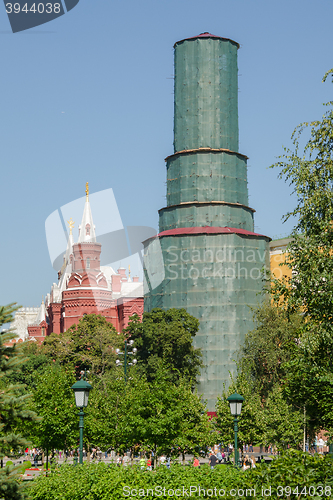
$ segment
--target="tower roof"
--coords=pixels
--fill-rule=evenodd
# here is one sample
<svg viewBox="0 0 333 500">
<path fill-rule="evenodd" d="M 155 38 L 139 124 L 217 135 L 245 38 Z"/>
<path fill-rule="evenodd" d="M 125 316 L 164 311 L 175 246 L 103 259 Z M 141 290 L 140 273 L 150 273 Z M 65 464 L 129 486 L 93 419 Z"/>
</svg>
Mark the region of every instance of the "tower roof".
<svg viewBox="0 0 333 500">
<path fill-rule="evenodd" d="M 237 45 L 237 49 L 238 48 L 240 47 L 238 43 L 231 39 L 218 36 L 212 34 L 208 32 L 204 32 L 196 36 L 187 38 L 176 42 L 174 45 L 174 47 L 178 44 L 188 40 L 200 39 L 205 38 L 209 38 L 220 39 L 225 41 L 229 41 Z"/>
<path fill-rule="evenodd" d="M 86 183 L 86 198 L 84 210 L 82 219 L 81 224 L 79 227 L 79 234 L 78 243 L 89 242 L 96 242 L 95 225 L 94 227 L 89 198 L 89 190 L 88 183 Z"/>
</svg>

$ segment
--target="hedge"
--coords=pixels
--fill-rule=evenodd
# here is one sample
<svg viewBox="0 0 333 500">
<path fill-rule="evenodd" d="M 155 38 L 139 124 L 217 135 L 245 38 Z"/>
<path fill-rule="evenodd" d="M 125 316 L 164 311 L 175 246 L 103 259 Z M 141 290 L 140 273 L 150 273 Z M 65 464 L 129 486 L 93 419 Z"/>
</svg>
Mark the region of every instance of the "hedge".
<svg viewBox="0 0 333 500">
<path fill-rule="evenodd" d="M 238 470 L 231 466 L 218 466 L 212 471 L 208 465 L 197 468 L 190 466 L 172 465 L 170 470 L 163 466 L 158 467 L 156 471 L 143 471 L 138 467 L 118 467 L 114 465 L 108 466 L 103 463 L 86 465 L 63 465 L 57 470 L 36 479 L 31 486 L 30 494 L 32 500 L 115 500 L 147 497 L 166 498 L 176 497 L 185 498 L 224 498 L 228 499 L 249 498 L 263 499 L 268 497 L 273 498 L 310 498 L 314 499 L 325 498 L 333 498 L 333 459 L 329 456 L 323 457 L 318 455 L 312 456 L 303 452 L 291 451 L 285 455 L 273 460 L 271 464 L 259 464 L 256 468 L 244 471 Z"/>
</svg>

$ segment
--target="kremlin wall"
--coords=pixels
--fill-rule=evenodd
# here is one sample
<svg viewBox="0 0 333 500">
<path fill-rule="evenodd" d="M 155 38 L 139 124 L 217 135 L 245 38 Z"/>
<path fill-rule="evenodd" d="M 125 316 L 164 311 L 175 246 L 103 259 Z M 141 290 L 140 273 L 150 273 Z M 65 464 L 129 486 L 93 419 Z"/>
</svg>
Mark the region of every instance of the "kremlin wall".
<svg viewBox="0 0 333 500">
<path fill-rule="evenodd" d="M 142 317 L 143 310 L 150 312 L 153 308 L 184 308 L 201 322 L 199 331 L 194 340 L 195 347 L 202 349 L 204 367 L 199 378 L 198 390 L 207 401 L 209 410 L 214 410 L 217 398 L 236 370 L 235 353 L 243 342 L 246 333 L 253 327 L 251 307 L 258 307 L 263 286 L 261 270 L 271 268 L 274 275 L 279 276 L 288 239 L 273 242 L 269 237 L 254 232 L 254 209 L 248 205 L 247 156 L 239 151 L 237 42 L 207 33 L 203 33 L 195 37 L 179 41 L 174 46 L 175 68 L 174 99 L 174 150 L 166 159 L 167 181 L 167 205 L 159 210 L 159 234 L 144 242 L 145 295 L 137 278 L 126 276 L 125 268 L 115 270 L 100 265 L 101 244 L 97 243 L 87 187 L 85 204 L 77 242 L 73 242 L 73 222 L 69 220 L 70 234 L 62 268 L 58 274 L 58 283 L 54 285 L 39 309 L 17 311 L 14 324 L 21 339 L 29 338 L 41 342 L 47 334 L 64 332 L 85 314 L 101 314 L 120 331 L 127 326 L 129 317 L 135 313 Z"/>
</svg>

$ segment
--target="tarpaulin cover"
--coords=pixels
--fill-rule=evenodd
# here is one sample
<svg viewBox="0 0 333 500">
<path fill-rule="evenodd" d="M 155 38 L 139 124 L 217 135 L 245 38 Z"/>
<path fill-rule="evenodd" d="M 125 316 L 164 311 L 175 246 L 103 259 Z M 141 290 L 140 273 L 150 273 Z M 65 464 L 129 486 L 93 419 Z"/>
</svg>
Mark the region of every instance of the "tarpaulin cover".
<svg viewBox="0 0 333 500">
<path fill-rule="evenodd" d="M 234 154 L 222 152 L 209 153 L 207 152 L 199 152 L 186 155 L 175 156 L 169 159 L 167 163 L 167 205 L 174 205 L 184 201 L 220 201 L 240 203 L 248 206 L 247 171 L 247 166 L 245 157 Z"/>
<path fill-rule="evenodd" d="M 224 205 L 211 203 L 202 205 L 188 205 L 175 207 L 165 208 L 160 211 L 159 227 L 160 231 L 170 230 L 176 228 L 182 228 L 198 226 L 203 226 L 207 224 L 211 226 L 222 227 L 226 226 L 229 227 L 241 228 L 249 231 L 253 231 L 253 213 L 251 209 L 228 205 Z"/>
<path fill-rule="evenodd" d="M 269 267 L 267 245 L 269 238 L 262 236 L 253 236 L 231 232 L 222 234 L 192 234 L 157 237 L 146 242 L 144 262 L 145 266 L 145 279 L 147 287 L 145 298 L 145 309 L 150 310 L 156 306 L 164 309 L 184 307 L 188 312 L 200 320 L 200 328 L 194 342 L 196 347 L 200 347 L 203 352 L 203 361 L 206 367 L 202 372 L 198 389 L 208 401 L 209 410 L 214 410 L 217 396 L 221 394 L 223 383 L 229 384 L 229 372 L 235 374 L 236 369 L 235 360 L 237 350 L 243 342 L 246 333 L 253 326 L 251 307 L 256 307 L 262 298 L 258 295 L 262 290 L 262 270 Z"/>
<path fill-rule="evenodd" d="M 223 148 L 238 152 L 238 88 L 237 43 L 217 38 L 198 38 L 175 45 L 175 78 L 174 137 L 174 151 L 204 147 Z"/>
<path fill-rule="evenodd" d="M 145 310 L 149 311 L 156 306 L 165 309 L 183 307 L 200 321 L 200 328 L 194 344 L 202 349 L 205 367 L 201 372 L 198 390 L 208 402 L 208 410 L 214 411 L 217 397 L 230 382 L 229 372 L 234 374 L 236 369 L 235 357 L 247 331 L 253 326 L 251 307 L 255 307 L 261 299 L 259 294 L 262 290 L 262 269 L 268 266 L 268 238 L 254 233 L 252 209 L 248 207 L 247 169 L 246 157 L 238 153 L 238 115 L 237 44 L 230 40 L 212 37 L 201 37 L 178 42 L 175 46 L 175 89 L 174 154 L 167 158 L 167 206 L 160 211 L 160 237 L 145 241 Z"/>
</svg>

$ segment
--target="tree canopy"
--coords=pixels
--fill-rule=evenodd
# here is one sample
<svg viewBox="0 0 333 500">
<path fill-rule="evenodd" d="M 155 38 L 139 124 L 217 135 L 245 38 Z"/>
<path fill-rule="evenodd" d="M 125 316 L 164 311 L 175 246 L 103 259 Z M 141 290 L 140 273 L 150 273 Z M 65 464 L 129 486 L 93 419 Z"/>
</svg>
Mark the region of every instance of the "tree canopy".
<svg viewBox="0 0 333 500">
<path fill-rule="evenodd" d="M 115 367 L 116 356 L 116 348 L 123 347 L 124 338 L 122 334 L 118 334 L 113 325 L 100 315 L 90 314 L 82 317 L 77 325 L 72 325 L 66 332 L 59 334 L 52 334 L 46 338 L 41 347 L 40 354 L 44 355 L 50 360 L 56 360 L 61 366 L 68 366 L 69 364 L 74 367 L 78 377 L 82 370 L 88 370 L 96 376 L 102 376 L 107 371 Z"/>
<path fill-rule="evenodd" d="M 78 421 L 74 395 L 71 387 L 76 380 L 74 370 L 67 370 L 54 362 L 41 373 L 36 374 L 30 407 L 41 417 L 41 421 L 27 426 L 31 439 L 35 445 L 45 450 L 51 451 L 55 449 L 69 449 L 77 444 L 77 435 Z"/>
<path fill-rule="evenodd" d="M 284 216 L 284 220 L 288 220 L 292 216 L 296 217 L 297 221 L 291 236 L 292 240 L 288 246 L 286 256 L 286 264 L 293 272 L 290 278 L 285 277 L 279 280 L 274 280 L 272 291 L 274 299 L 286 308 L 288 312 L 301 312 L 308 321 L 324 324 L 327 331 L 331 331 L 333 323 L 333 262 L 332 255 L 333 233 L 333 107 L 332 102 L 325 104 L 328 108 L 322 119 L 308 123 L 303 123 L 296 128 L 292 136 L 294 146 L 293 150 L 285 148 L 284 153 L 272 167 L 280 169 L 279 177 L 288 182 L 297 198 L 296 208 Z M 305 146 L 302 148 L 304 134 L 307 135 Z M 332 70 L 325 75 L 325 80 Z"/>
<path fill-rule="evenodd" d="M 302 317 L 296 314 L 288 316 L 284 310 L 265 301 L 262 306 L 254 310 L 254 320 L 256 327 L 246 335 L 245 340 L 239 351 L 239 369 L 242 373 L 247 375 L 256 391 L 259 393 L 262 400 L 266 399 L 269 393 L 277 384 L 281 385 L 286 373 L 286 362 L 293 358 L 298 348 L 299 339 L 298 338 L 300 327 L 302 323 Z"/>
<path fill-rule="evenodd" d="M 285 149 L 284 153 L 273 166 L 280 170 L 280 177 L 290 184 L 298 200 L 295 209 L 285 215 L 285 220 L 294 215 L 297 219 L 286 254 L 286 264 L 292 272 L 290 277 L 285 276 L 280 280 L 273 280 L 271 294 L 276 303 L 285 310 L 288 316 L 295 313 L 303 318 L 298 335 L 298 347 L 293 358 L 285 366 L 286 376 L 284 386 L 284 393 L 293 404 L 300 409 L 305 407 L 307 423 L 312 433 L 318 428 L 324 426 L 333 433 L 331 396 L 333 391 L 333 262 L 332 254 L 333 236 L 333 107 L 331 102 L 326 104 L 327 110 L 321 120 L 301 124 L 294 130 L 293 137 L 294 150 Z M 333 75 L 333 69 L 324 76 L 324 82 L 328 75 Z"/>
<path fill-rule="evenodd" d="M 138 360 L 138 365 L 149 381 L 153 380 L 159 368 L 162 364 L 167 367 L 174 381 L 178 380 L 180 377 L 184 377 L 193 382 L 199 374 L 199 370 L 202 365 L 201 358 L 201 350 L 193 347 L 193 339 L 197 332 L 199 327 L 199 321 L 191 315 L 187 313 L 185 309 L 170 309 L 166 311 L 156 308 L 149 313 L 145 312 L 141 322 L 138 316 L 132 317 L 128 326 L 125 331 L 125 334 L 135 341 L 135 345 L 138 350 L 137 356 Z"/>
<path fill-rule="evenodd" d="M 95 446 L 105 450 L 112 448 L 122 451 L 139 446 L 143 450 L 154 450 L 159 453 L 176 453 L 204 449 L 212 442 L 213 430 L 207 416 L 205 405 L 191 389 L 200 365 L 200 351 L 193 348 L 192 341 L 198 327 L 198 321 L 183 310 L 173 310 L 166 312 L 156 309 L 152 314 L 145 313 L 142 323 L 136 315 L 125 332 L 119 333 L 101 316 L 87 315 L 64 333 L 47 337 L 42 345 L 26 343 L 24 349 L 27 357 L 19 380 L 27 376 L 26 383 L 33 396 L 29 407 L 43 417 L 39 423 L 28 425 L 27 430 L 35 445 L 47 450 L 71 448 L 77 444 L 78 432 L 78 418 L 71 386 L 83 370 L 89 370 L 89 381 L 93 387 L 85 413 L 84 447 L 88 450 Z M 116 348 L 124 349 L 124 342 L 133 339 L 138 350 L 139 366 L 129 368 L 127 382 L 124 380 L 123 367 L 116 367 Z M 29 369 L 35 369 L 34 376 L 29 377 Z M 145 363 L 149 369 L 145 371 Z"/>
</svg>

